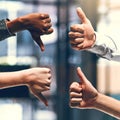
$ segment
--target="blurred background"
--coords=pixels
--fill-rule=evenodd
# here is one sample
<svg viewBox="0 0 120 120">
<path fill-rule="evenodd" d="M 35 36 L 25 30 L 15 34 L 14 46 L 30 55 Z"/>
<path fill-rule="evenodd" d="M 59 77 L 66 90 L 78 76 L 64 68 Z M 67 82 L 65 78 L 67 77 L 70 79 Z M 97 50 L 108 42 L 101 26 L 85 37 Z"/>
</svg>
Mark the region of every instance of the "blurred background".
<svg viewBox="0 0 120 120">
<path fill-rule="evenodd" d="M 27 87 L 23 86 L 16 87 L 0 90 L 0 120 L 64 120 L 114 120 L 116 119 L 96 110 L 74 109 L 69 108 L 69 86 L 71 82 L 79 80 L 76 74 L 76 67 L 80 66 L 87 77 L 96 88 L 101 92 L 108 95 L 120 100 L 120 83 L 119 76 L 120 62 L 111 62 L 101 58 L 97 57 L 95 54 L 89 53 L 86 51 L 76 51 L 70 48 L 68 35 L 69 29 L 71 25 L 80 22 L 76 13 L 76 9 L 79 5 L 83 9 L 87 16 L 90 20 L 95 30 L 104 33 L 108 33 L 106 31 L 117 32 L 120 27 L 120 0 L 10 0 L 12 1 L 4 0 L 0 0 L 0 19 L 7 18 L 11 20 L 17 17 L 30 13 L 34 12 L 47 13 L 51 16 L 54 32 L 50 35 L 45 35 L 41 37 L 45 45 L 45 51 L 41 52 L 39 48 L 33 41 L 28 31 L 24 31 L 16 34 L 16 36 L 5 40 L 0 42 L 0 72 L 9 71 L 15 71 L 29 68 L 39 66 L 47 66 L 51 68 L 52 72 L 52 81 L 51 90 L 43 94 L 47 97 L 49 102 L 49 106 L 47 107 L 33 96 L 28 91 Z"/>
</svg>

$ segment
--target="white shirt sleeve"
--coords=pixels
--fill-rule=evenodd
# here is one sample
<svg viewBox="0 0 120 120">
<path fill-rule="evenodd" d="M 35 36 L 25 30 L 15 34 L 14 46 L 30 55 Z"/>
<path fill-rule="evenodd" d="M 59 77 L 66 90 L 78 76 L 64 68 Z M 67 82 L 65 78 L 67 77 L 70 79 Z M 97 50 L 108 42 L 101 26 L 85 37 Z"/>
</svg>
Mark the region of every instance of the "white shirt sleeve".
<svg viewBox="0 0 120 120">
<path fill-rule="evenodd" d="M 106 35 L 100 34 L 96 32 L 95 33 L 96 37 L 96 41 L 94 45 L 89 49 L 86 50 L 93 53 L 94 53 L 100 56 L 101 57 L 105 58 L 109 60 L 119 61 L 120 63 L 120 49 L 119 51 L 120 47 L 120 37 L 118 41 L 118 37 L 115 35 L 113 35 L 109 34 L 113 37 L 110 37 Z"/>
</svg>

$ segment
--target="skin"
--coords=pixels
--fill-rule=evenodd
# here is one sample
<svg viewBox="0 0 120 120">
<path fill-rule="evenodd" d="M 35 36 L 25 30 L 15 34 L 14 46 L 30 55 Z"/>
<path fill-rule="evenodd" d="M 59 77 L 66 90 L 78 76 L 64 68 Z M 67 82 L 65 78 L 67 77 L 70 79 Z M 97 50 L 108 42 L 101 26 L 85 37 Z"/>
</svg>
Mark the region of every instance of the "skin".
<svg viewBox="0 0 120 120">
<path fill-rule="evenodd" d="M 114 117 L 118 119 L 120 119 L 120 101 L 117 100 L 111 97 L 105 95 L 98 92 L 89 81 L 81 70 L 79 66 L 77 69 L 77 73 L 80 80 L 79 84 L 78 82 L 73 82 L 70 86 L 69 95 L 70 93 L 70 107 L 74 108 L 85 109 L 95 109 L 101 111 Z"/>
<path fill-rule="evenodd" d="M 76 11 L 77 11 L 77 14 L 81 22 L 81 24 L 75 24 L 70 27 L 69 37 L 70 41 L 70 43 L 73 49 L 78 50 L 82 50 L 90 48 L 94 45 L 95 41 L 95 37 L 94 30 L 91 24 L 91 23 L 84 13 L 80 7 L 78 7 Z"/>
<path fill-rule="evenodd" d="M 44 49 L 44 45 L 40 37 L 42 35 L 49 34 L 53 32 L 53 28 L 51 28 L 52 24 L 51 25 L 51 20 L 48 14 L 40 13 L 30 13 L 32 14 L 28 14 L 17 18 L 11 21 L 6 21 L 7 26 L 10 32 L 13 33 L 19 32 L 24 30 L 28 30 L 30 33 L 33 39 L 40 47 L 41 51 L 44 51 L 45 47 Z"/>
<path fill-rule="evenodd" d="M 1 89 L 11 87 L 22 85 L 24 85 L 28 86 L 29 89 L 32 94 L 40 100 L 41 100 L 47 107 L 48 103 L 46 99 L 42 94 L 41 92 L 45 91 L 50 89 L 51 77 L 50 69 L 48 68 L 30 68 L 32 69 L 23 70 L 15 72 L 8 72 L 0 73 L 0 87 Z M 33 39 L 39 46 L 41 50 L 42 51 L 46 50 L 45 49 L 44 45 L 40 37 L 42 36 L 40 35 L 50 34 L 54 31 L 53 30 L 50 17 L 48 14 L 40 13 L 33 13 L 29 14 L 26 15 L 22 16 L 21 16 L 15 19 L 10 21 L 8 20 L 6 20 L 6 24 L 9 31 L 13 34 L 17 32 L 23 31 L 24 30 L 28 30 L 30 33 Z"/>
<path fill-rule="evenodd" d="M 42 94 L 41 92 L 43 92 L 49 90 L 50 90 L 51 78 L 51 70 L 48 68 L 43 68 L 35 67 L 37 68 L 32 68 L 24 70 L 12 72 L 6 72 L 0 73 L 0 89 L 8 88 L 16 86 L 25 85 L 28 87 L 31 93 L 32 94 L 37 98 L 43 102 L 47 107 L 48 103 L 46 99 Z"/>
</svg>

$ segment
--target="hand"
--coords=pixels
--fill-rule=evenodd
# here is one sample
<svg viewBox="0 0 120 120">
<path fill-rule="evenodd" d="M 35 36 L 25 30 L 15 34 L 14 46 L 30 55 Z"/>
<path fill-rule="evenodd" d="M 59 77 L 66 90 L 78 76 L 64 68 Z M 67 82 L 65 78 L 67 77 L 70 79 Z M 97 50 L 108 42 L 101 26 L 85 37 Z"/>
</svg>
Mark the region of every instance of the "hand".
<svg viewBox="0 0 120 120">
<path fill-rule="evenodd" d="M 97 91 L 87 79 L 79 67 L 77 69 L 77 73 L 80 80 L 80 83 L 76 82 L 73 82 L 70 87 L 70 105 L 71 107 L 80 108 L 89 108 L 93 107 L 93 105 L 98 95 L 98 92 Z"/>
<path fill-rule="evenodd" d="M 29 90 L 31 93 L 32 94 L 38 99 L 42 101 L 47 107 L 48 105 L 48 101 L 47 100 L 43 95 L 43 94 L 31 86 L 29 86 Z"/>
<path fill-rule="evenodd" d="M 95 37 L 94 30 L 89 20 L 84 13 L 81 8 L 77 8 L 77 12 L 78 16 L 81 21 L 81 24 L 76 24 L 71 26 L 70 29 L 71 31 L 69 33 L 70 42 L 73 49 L 77 50 L 81 50 L 89 48 L 93 45 L 95 41 Z"/>
<path fill-rule="evenodd" d="M 45 47 L 44 49 L 44 45 L 40 37 L 42 35 L 49 34 L 53 32 L 53 29 L 51 28 L 52 24 L 51 25 L 51 20 L 48 14 L 43 14 L 35 13 L 31 13 L 33 14 L 29 14 L 25 16 L 21 17 L 19 18 L 21 18 L 21 22 L 25 28 L 26 29 L 30 32 L 32 37 L 39 46 L 40 46 L 42 52 L 43 50 L 44 52 Z"/>
<path fill-rule="evenodd" d="M 46 99 L 42 94 L 41 92 L 45 91 L 50 90 L 51 78 L 51 74 L 50 69 L 46 68 L 34 68 L 26 70 L 25 74 L 26 72 L 27 74 L 25 80 L 26 81 L 26 85 L 28 86 L 31 93 L 40 100 L 42 100 L 43 103 L 47 106 L 48 104 Z"/>
</svg>

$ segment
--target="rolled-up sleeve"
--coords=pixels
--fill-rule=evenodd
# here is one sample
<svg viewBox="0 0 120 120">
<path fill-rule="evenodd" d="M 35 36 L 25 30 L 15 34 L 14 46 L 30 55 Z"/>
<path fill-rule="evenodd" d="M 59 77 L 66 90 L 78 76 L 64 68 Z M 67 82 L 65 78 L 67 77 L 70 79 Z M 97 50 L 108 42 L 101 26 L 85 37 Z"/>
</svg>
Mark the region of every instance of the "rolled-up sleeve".
<svg viewBox="0 0 120 120">
<path fill-rule="evenodd" d="M 120 61 L 120 52 L 119 49 L 120 49 L 119 45 L 120 47 L 118 39 L 116 36 L 113 40 L 113 38 L 106 35 L 100 34 L 96 32 L 95 33 L 96 37 L 96 41 L 94 45 L 89 49 L 86 50 L 93 53 L 94 53 L 101 57 L 105 58 L 109 60 Z"/>
</svg>

